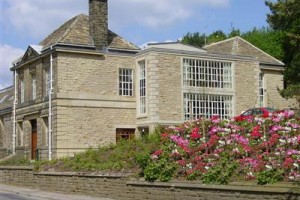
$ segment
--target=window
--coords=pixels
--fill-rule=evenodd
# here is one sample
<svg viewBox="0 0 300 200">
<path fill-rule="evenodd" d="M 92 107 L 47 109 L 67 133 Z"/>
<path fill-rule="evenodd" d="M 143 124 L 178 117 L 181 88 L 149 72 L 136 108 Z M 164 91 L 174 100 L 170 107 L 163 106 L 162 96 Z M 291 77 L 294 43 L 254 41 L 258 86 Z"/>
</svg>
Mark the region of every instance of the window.
<svg viewBox="0 0 300 200">
<path fill-rule="evenodd" d="M 17 133 L 16 138 L 17 136 L 16 140 L 17 146 L 23 146 L 23 124 L 24 123 L 21 122 L 17 123 Z"/>
<path fill-rule="evenodd" d="M 192 59 L 188 59 L 184 58 L 183 61 L 183 85 L 186 86 L 197 87 L 220 88 L 225 88 L 232 89 L 232 64 L 229 62 L 223 62 L 206 60 Z"/>
<path fill-rule="evenodd" d="M 145 114 L 146 112 L 146 74 L 145 61 L 141 61 L 140 63 L 139 61 L 139 114 Z"/>
<path fill-rule="evenodd" d="M 265 74 L 261 73 L 259 75 L 259 107 L 263 107 L 264 105 L 264 75 Z"/>
<path fill-rule="evenodd" d="M 116 141 L 117 143 L 121 141 L 121 140 L 125 140 L 134 139 L 135 133 L 135 129 L 128 129 L 130 128 L 126 129 L 118 128 L 116 131 Z"/>
<path fill-rule="evenodd" d="M 133 96 L 133 79 L 132 81 L 133 74 L 133 70 L 131 69 L 125 69 L 121 68 L 123 69 L 119 69 L 119 95 L 124 96 Z"/>
<path fill-rule="evenodd" d="M 233 113 L 233 109 L 232 96 L 228 95 L 218 95 L 202 94 L 184 93 L 184 119 L 187 120 L 193 119 L 197 119 L 201 117 L 211 118 L 214 115 L 218 115 L 221 119 L 231 118 Z"/>
<path fill-rule="evenodd" d="M 1 118 L 0 119 L 0 148 L 4 146 L 4 121 L 3 117 Z"/>
<path fill-rule="evenodd" d="M 32 100 L 35 100 L 36 98 L 36 75 L 34 74 L 31 75 L 32 83 Z"/>
<path fill-rule="evenodd" d="M 19 92 L 20 96 L 20 103 L 24 103 L 25 97 L 25 91 L 24 80 L 25 79 L 21 78 L 18 80 L 20 81 L 19 84 L 19 88 L 20 94 Z"/>
<path fill-rule="evenodd" d="M 45 95 L 44 93 L 45 97 L 48 97 L 49 96 L 50 84 L 50 80 L 51 82 L 50 77 L 50 70 L 51 69 L 47 68 L 45 70 Z"/>
</svg>

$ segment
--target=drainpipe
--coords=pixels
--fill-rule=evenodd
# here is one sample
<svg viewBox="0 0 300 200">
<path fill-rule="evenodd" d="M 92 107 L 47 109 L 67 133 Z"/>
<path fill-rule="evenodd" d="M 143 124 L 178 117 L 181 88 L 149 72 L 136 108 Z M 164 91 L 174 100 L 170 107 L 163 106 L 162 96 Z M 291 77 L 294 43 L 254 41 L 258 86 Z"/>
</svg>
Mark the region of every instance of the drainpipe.
<svg viewBox="0 0 300 200">
<path fill-rule="evenodd" d="M 52 101 L 53 83 L 53 56 L 51 51 L 50 56 L 50 72 L 49 70 L 50 76 L 50 85 L 48 97 L 49 97 L 49 103 L 48 120 L 48 141 L 49 149 L 48 153 L 49 161 L 53 160 L 52 159 Z M 52 46 L 51 45 L 50 50 L 52 50 Z"/>
<path fill-rule="evenodd" d="M 14 71 L 14 95 L 13 112 L 13 128 L 12 145 L 12 153 L 15 154 L 16 152 L 16 107 L 18 103 L 17 94 L 17 77 L 18 75 L 16 69 Z"/>
</svg>

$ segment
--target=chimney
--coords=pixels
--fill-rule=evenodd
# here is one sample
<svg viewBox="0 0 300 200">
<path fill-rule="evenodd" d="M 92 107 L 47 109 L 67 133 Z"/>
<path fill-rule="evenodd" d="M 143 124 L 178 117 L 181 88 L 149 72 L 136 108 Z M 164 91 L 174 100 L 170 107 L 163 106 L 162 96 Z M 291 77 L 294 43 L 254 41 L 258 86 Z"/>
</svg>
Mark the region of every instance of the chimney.
<svg viewBox="0 0 300 200">
<path fill-rule="evenodd" d="M 89 0 L 89 28 L 90 34 L 93 38 L 96 49 L 101 50 L 106 47 L 107 47 L 108 27 L 108 5 L 107 0 Z"/>
</svg>

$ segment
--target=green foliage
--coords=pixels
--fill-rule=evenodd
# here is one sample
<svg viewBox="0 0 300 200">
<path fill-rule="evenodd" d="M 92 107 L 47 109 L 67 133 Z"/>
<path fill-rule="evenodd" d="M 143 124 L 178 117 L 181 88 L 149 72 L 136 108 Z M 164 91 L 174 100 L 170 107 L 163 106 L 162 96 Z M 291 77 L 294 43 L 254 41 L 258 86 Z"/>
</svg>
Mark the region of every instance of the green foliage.
<svg viewBox="0 0 300 200">
<path fill-rule="evenodd" d="M 160 143 L 159 135 L 154 133 L 147 138 L 143 138 L 134 140 L 124 140 L 119 143 L 115 145 L 111 145 L 106 147 L 100 147 L 97 149 L 90 149 L 85 152 L 75 154 L 73 158 L 66 158 L 56 159 L 50 162 L 46 161 L 38 162 L 36 164 L 36 170 L 45 170 L 68 171 L 81 171 L 85 172 L 96 171 L 107 171 L 118 172 L 120 171 L 137 172 L 137 168 L 141 167 L 146 165 L 147 161 L 147 155 L 148 155 L 159 147 Z"/>
<path fill-rule="evenodd" d="M 267 15 L 267 20 L 270 26 L 275 30 L 283 33 L 282 45 L 284 52 L 284 56 L 283 60 L 287 67 L 285 74 L 285 81 L 289 84 L 295 84 L 300 83 L 300 55 L 299 51 L 300 47 L 300 1 L 296 0 L 279 0 L 275 2 L 270 0 L 266 0 L 266 4 L 270 9 L 271 13 Z"/>
<path fill-rule="evenodd" d="M 283 174 L 282 170 L 274 169 L 270 169 L 272 170 L 266 170 L 258 173 L 257 178 L 259 186 L 260 185 L 264 185 L 269 183 L 272 184 L 283 180 L 283 178 L 282 174 Z"/>
<path fill-rule="evenodd" d="M 258 28 L 254 28 L 251 30 L 241 34 L 241 37 L 255 46 L 269 54 L 276 58 L 280 60 L 282 60 L 284 53 L 282 47 L 282 45 L 283 33 L 278 31 L 274 31 L 269 28 L 264 27 L 259 29 Z"/>
<path fill-rule="evenodd" d="M 227 39 L 227 36 L 223 31 L 219 30 L 217 31 L 215 31 L 207 37 L 207 44 L 209 44 L 221 41 Z"/>
<path fill-rule="evenodd" d="M 169 181 L 173 177 L 176 170 L 176 166 L 174 163 L 170 162 L 169 162 L 167 158 L 159 159 L 159 160 L 155 162 L 149 162 L 149 163 L 144 170 L 144 174 L 145 180 L 152 182 L 158 179 L 163 182 L 165 182 Z"/>
<path fill-rule="evenodd" d="M 198 47 L 203 47 L 205 44 L 206 39 L 204 38 L 206 37 L 205 34 L 200 34 L 199 32 L 191 33 L 189 32 L 185 35 L 184 35 L 181 41 L 183 44 L 192 45 Z"/>
<path fill-rule="evenodd" d="M 135 158 L 137 162 L 140 167 L 140 168 L 144 170 L 147 166 L 150 161 L 150 157 L 149 153 L 140 153 L 138 154 L 137 154 Z"/>
<path fill-rule="evenodd" d="M 13 157 L 13 158 L 3 161 L 0 162 L 0 166 L 30 166 L 33 164 L 27 159 L 23 158 L 19 158 Z"/>
<path fill-rule="evenodd" d="M 202 177 L 203 183 L 207 183 L 209 184 L 213 183 L 220 184 L 228 184 L 228 183 L 234 174 L 238 166 L 236 162 L 237 161 L 231 160 L 229 156 L 225 156 L 221 158 L 221 159 L 216 165 L 212 167 L 205 173 L 204 173 Z"/>
<path fill-rule="evenodd" d="M 282 97 L 283 96 L 285 98 L 295 98 L 298 102 L 300 107 L 300 83 L 297 84 L 292 84 L 290 85 L 286 88 L 282 90 L 280 90 L 278 89 Z"/>
</svg>

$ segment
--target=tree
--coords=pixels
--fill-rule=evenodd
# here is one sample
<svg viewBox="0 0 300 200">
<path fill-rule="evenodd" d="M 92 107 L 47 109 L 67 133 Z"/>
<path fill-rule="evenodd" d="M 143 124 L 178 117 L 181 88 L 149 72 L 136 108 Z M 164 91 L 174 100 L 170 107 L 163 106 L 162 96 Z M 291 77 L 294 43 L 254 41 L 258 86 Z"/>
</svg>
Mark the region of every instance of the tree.
<svg viewBox="0 0 300 200">
<path fill-rule="evenodd" d="M 227 39 L 227 35 L 221 30 L 217 30 L 219 31 L 214 31 L 213 33 L 208 36 L 207 40 L 207 44 L 209 44 L 221 41 Z"/>
<path fill-rule="evenodd" d="M 261 28 L 254 28 L 251 30 L 241 34 L 241 37 L 255 46 L 267 53 L 280 60 L 282 60 L 284 55 L 283 49 L 282 46 L 282 32 L 278 31 L 271 30 L 270 28 L 263 27 Z"/>
<path fill-rule="evenodd" d="M 185 35 L 184 35 L 181 41 L 184 44 L 192 45 L 197 47 L 201 47 L 200 48 L 204 46 L 205 44 L 206 38 L 205 34 L 200 34 L 199 32 L 191 33 L 189 32 Z"/>
<path fill-rule="evenodd" d="M 288 86 L 287 91 L 280 93 L 287 97 L 296 96 L 299 100 L 300 91 L 294 88 L 299 88 L 300 82 L 300 0 L 279 0 L 276 2 L 269 0 L 265 1 L 267 6 L 269 6 L 271 13 L 267 15 L 267 20 L 272 29 L 276 31 L 280 31 L 283 35 L 282 42 L 282 46 L 284 51 L 284 55 L 283 60 L 287 67 L 285 71 L 285 80 Z M 287 92 L 291 95 L 286 95 Z"/>
</svg>

